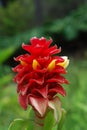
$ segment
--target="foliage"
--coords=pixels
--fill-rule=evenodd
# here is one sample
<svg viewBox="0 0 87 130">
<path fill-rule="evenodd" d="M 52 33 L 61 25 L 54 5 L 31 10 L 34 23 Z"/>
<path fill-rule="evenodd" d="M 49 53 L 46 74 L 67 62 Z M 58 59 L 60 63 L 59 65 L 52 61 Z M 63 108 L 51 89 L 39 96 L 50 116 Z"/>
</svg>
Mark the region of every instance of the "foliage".
<svg viewBox="0 0 87 130">
<path fill-rule="evenodd" d="M 87 119 L 85 115 L 86 115 L 86 110 L 85 112 L 87 105 L 87 103 L 85 97 L 86 99 L 86 94 L 85 94 L 87 91 L 86 87 L 87 85 L 86 77 L 87 73 L 86 74 L 87 68 L 87 62 L 80 60 L 79 62 L 78 59 L 76 63 L 76 61 L 73 62 L 73 66 L 70 66 L 70 73 L 74 72 L 73 73 L 73 75 L 72 76 L 68 75 L 70 79 L 71 84 L 70 89 L 72 90 L 69 90 L 68 95 L 66 101 L 67 99 L 67 106 L 68 110 L 67 115 L 67 119 L 65 123 L 65 127 L 66 127 L 67 125 L 67 129 L 74 130 L 72 129 L 78 130 L 82 129 L 86 130 L 87 129 L 86 122 Z M 66 129 L 64 127 L 64 130 Z M 71 102 L 70 104 L 68 103 Z M 74 92 L 74 96 L 73 94 Z M 65 100 L 64 102 L 66 102 Z M 86 108 L 85 110 L 84 108 L 85 108 Z M 73 125 L 72 123 L 73 121 Z M 83 67 L 84 66 L 86 67 Z M 71 126 L 73 127 L 70 127 Z"/>
<path fill-rule="evenodd" d="M 64 38 L 68 41 L 70 41 L 74 39 L 78 36 L 79 32 L 86 32 L 87 30 L 87 14 L 86 16 L 87 8 L 87 4 L 85 4 L 85 5 L 79 8 L 78 10 L 74 11 L 68 16 L 64 18 L 51 21 L 50 23 L 46 23 L 41 27 L 35 28 L 29 31 L 23 32 L 10 38 L 8 37 L 0 38 L 0 49 L 11 46 L 15 46 L 17 47 L 23 42 L 24 42 L 28 43 L 30 38 L 30 37 L 35 36 L 39 37 L 44 36 L 48 37 L 51 36 L 53 37 L 56 33 L 57 37 L 59 35 L 63 36 L 62 37 L 63 40 Z M 12 29 L 10 30 L 7 29 L 8 32 L 9 30 L 11 34 L 12 30 L 13 30 L 14 33 L 14 30 Z M 15 27 L 14 27 L 15 29 L 17 28 Z M 13 14 L 12 16 L 14 17 Z M 17 33 L 17 30 L 16 31 Z"/>
<path fill-rule="evenodd" d="M 9 47 L 2 50 L 0 50 L 0 58 L 1 56 L 0 61 L 0 65 L 2 63 L 12 55 L 15 50 L 14 45 L 13 47 Z"/>
<path fill-rule="evenodd" d="M 32 25 L 35 25 L 34 18 L 34 2 L 33 4 L 31 0 L 29 2 L 28 0 L 22 1 L 18 0 L 18 1 L 13 2 L 9 4 L 9 5 L 6 9 L 0 8 L 0 27 L 0 33 L 1 37 L 3 35 L 11 36 L 12 35 L 19 34 L 19 33 L 24 31 L 28 29 L 32 29 L 30 28 L 34 26 Z M 87 8 L 87 3 L 85 3 L 85 4 L 81 6 L 76 10 L 71 12 L 70 15 L 69 15 L 64 18 L 57 19 L 52 20 L 51 18 L 51 22 L 45 23 L 42 28 L 44 28 L 44 34 L 48 35 L 54 33 L 60 34 L 68 40 L 71 40 L 78 36 L 78 32 L 81 31 L 86 31 L 87 29 L 87 14 L 86 16 Z M 48 20 L 44 20 L 45 22 Z M 52 1 L 51 3 L 53 4 Z M 50 6 L 49 8 L 51 8 Z"/>
<path fill-rule="evenodd" d="M 74 10 L 83 4 L 86 3 L 86 0 L 47 0 L 49 1 L 45 0 L 41 1 L 43 2 L 43 11 L 46 23 L 48 21 L 52 21 L 54 19 L 61 18 L 69 14 L 70 11 Z"/>
<path fill-rule="evenodd" d="M 13 74 L 11 72 L 11 68 L 9 66 L 1 65 L 0 66 L 0 88 L 4 88 L 2 87 L 8 84 L 10 84 L 8 83 L 12 81 L 12 76 Z"/>
<path fill-rule="evenodd" d="M 85 6 L 82 6 L 75 11 L 73 11 L 69 16 L 65 16 L 67 17 L 61 19 L 55 20 L 52 22 L 48 24 L 45 27 L 48 33 L 52 33 L 61 34 L 64 38 L 65 36 L 66 40 L 71 40 L 75 39 L 78 35 L 79 31 L 87 31 L 87 13 L 86 15 L 87 9 L 87 4 L 83 5 Z"/>
<path fill-rule="evenodd" d="M 5 35 L 9 36 L 9 35 L 11 36 L 17 34 L 22 31 L 26 30 L 27 28 L 32 26 L 33 24 L 33 20 L 32 22 L 33 18 L 33 15 L 34 11 L 33 4 L 31 4 L 32 2 L 31 0 L 27 1 L 28 0 L 25 0 L 25 3 L 24 3 L 20 1 L 15 1 L 11 3 L 10 2 L 7 8 L 1 8 L 0 6 L 0 17 L 1 15 L 0 20 L 0 34 L 1 36 Z"/>
</svg>

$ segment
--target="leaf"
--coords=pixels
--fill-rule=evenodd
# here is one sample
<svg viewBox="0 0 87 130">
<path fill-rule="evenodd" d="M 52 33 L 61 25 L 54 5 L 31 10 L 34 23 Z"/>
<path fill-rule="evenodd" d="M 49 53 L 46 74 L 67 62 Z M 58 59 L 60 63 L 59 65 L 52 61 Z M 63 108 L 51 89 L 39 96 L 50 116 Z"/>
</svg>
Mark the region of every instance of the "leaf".
<svg viewBox="0 0 87 130">
<path fill-rule="evenodd" d="M 46 117 L 44 122 L 44 126 L 43 130 L 52 130 L 53 127 L 55 122 L 54 115 L 52 111 L 49 111 Z"/>
<path fill-rule="evenodd" d="M 15 119 L 10 125 L 8 129 L 9 130 L 33 130 L 33 125 L 34 127 L 33 122 L 34 121 L 27 119 L 23 120 L 25 119 Z"/>
<path fill-rule="evenodd" d="M 56 96 L 53 100 L 49 101 L 49 103 L 48 104 L 50 109 L 53 110 L 54 114 L 55 123 L 59 122 L 60 121 L 62 112 L 61 107 L 61 102 L 59 98 L 57 97 Z"/>
<path fill-rule="evenodd" d="M 10 47 L 6 48 L 2 50 L 0 48 L 0 65 L 2 63 L 7 59 L 14 53 L 15 49 L 15 47 Z"/>
<path fill-rule="evenodd" d="M 58 124 L 57 130 L 62 130 L 62 129 L 64 122 L 66 114 L 66 113 L 65 109 L 62 109 L 62 114 L 61 119 Z"/>
<path fill-rule="evenodd" d="M 25 121 L 22 119 L 15 119 L 10 125 L 8 129 L 9 130 L 27 130 L 26 126 L 24 124 Z"/>
<path fill-rule="evenodd" d="M 75 39 L 78 35 L 78 32 L 76 28 L 71 25 L 72 26 L 68 25 L 64 30 L 64 33 L 63 31 L 64 36 L 67 40 L 71 40 Z"/>
</svg>

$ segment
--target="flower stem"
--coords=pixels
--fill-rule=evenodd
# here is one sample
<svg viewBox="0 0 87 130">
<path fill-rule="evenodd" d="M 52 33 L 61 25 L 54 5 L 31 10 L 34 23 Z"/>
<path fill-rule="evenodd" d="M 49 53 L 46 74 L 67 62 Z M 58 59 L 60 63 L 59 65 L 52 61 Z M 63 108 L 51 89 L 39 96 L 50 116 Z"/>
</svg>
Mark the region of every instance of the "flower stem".
<svg viewBox="0 0 87 130">
<path fill-rule="evenodd" d="M 34 130 L 43 130 L 44 124 L 44 118 L 41 118 L 36 115 L 35 114 L 35 119 Z"/>
</svg>

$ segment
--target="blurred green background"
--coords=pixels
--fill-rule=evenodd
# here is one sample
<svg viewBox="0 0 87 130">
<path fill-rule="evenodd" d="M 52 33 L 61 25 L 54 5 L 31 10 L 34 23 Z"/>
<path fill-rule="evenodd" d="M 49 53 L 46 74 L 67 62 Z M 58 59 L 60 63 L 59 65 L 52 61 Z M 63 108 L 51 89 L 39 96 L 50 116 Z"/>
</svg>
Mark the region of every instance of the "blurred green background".
<svg viewBox="0 0 87 130">
<path fill-rule="evenodd" d="M 54 42 L 55 43 L 59 46 L 61 46 L 62 50 L 61 55 L 67 55 L 70 59 L 70 64 L 68 68 L 68 71 L 67 78 L 70 82 L 70 86 L 64 86 L 67 91 L 67 96 L 64 98 L 61 97 L 63 104 L 62 102 L 63 107 L 67 110 L 66 120 L 64 125 L 63 130 L 87 130 L 87 0 L 0 0 L 0 130 L 7 130 L 8 127 L 10 123 L 14 118 L 27 117 L 28 115 L 28 111 L 23 111 L 19 104 L 18 103 L 16 91 L 16 84 L 14 84 L 12 80 L 14 75 L 12 72 L 11 68 L 15 66 L 16 64 L 13 59 L 13 57 L 15 57 L 19 55 L 19 54 L 26 53 L 21 49 L 21 45 L 24 41 L 26 44 L 29 43 L 29 39 L 34 36 L 41 37 L 43 36 L 47 38 L 52 37 Z"/>
</svg>

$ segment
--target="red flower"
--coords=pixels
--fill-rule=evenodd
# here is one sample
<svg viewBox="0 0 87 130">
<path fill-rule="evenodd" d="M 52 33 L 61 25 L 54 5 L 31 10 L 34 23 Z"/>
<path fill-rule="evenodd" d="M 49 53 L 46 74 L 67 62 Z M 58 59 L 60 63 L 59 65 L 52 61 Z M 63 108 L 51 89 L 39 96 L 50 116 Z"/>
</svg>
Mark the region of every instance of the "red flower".
<svg viewBox="0 0 87 130">
<path fill-rule="evenodd" d="M 12 70 L 15 72 L 17 72 L 17 74 L 14 79 L 15 83 L 16 81 L 18 85 L 17 87 L 17 91 L 19 94 L 19 101 L 21 106 L 25 109 L 27 109 L 29 103 L 41 116 L 44 116 L 45 113 L 49 104 L 50 103 L 48 102 L 53 100 L 55 95 L 58 94 L 60 94 L 65 97 L 66 93 L 64 89 L 61 85 L 62 84 L 68 84 L 68 81 L 60 74 L 66 74 L 66 70 L 65 69 L 67 66 L 69 62 L 69 60 L 65 57 L 55 56 L 55 54 L 59 53 L 61 50 L 61 48 L 58 49 L 56 45 L 52 46 L 49 45 L 52 43 L 52 39 L 48 40 L 47 40 L 43 37 L 39 39 L 36 37 L 34 37 L 30 39 L 30 43 L 32 43 L 28 45 L 22 44 L 22 48 L 28 52 L 27 54 L 21 55 L 14 59 L 19 62 L 21 62 Z"/>
</svg>

